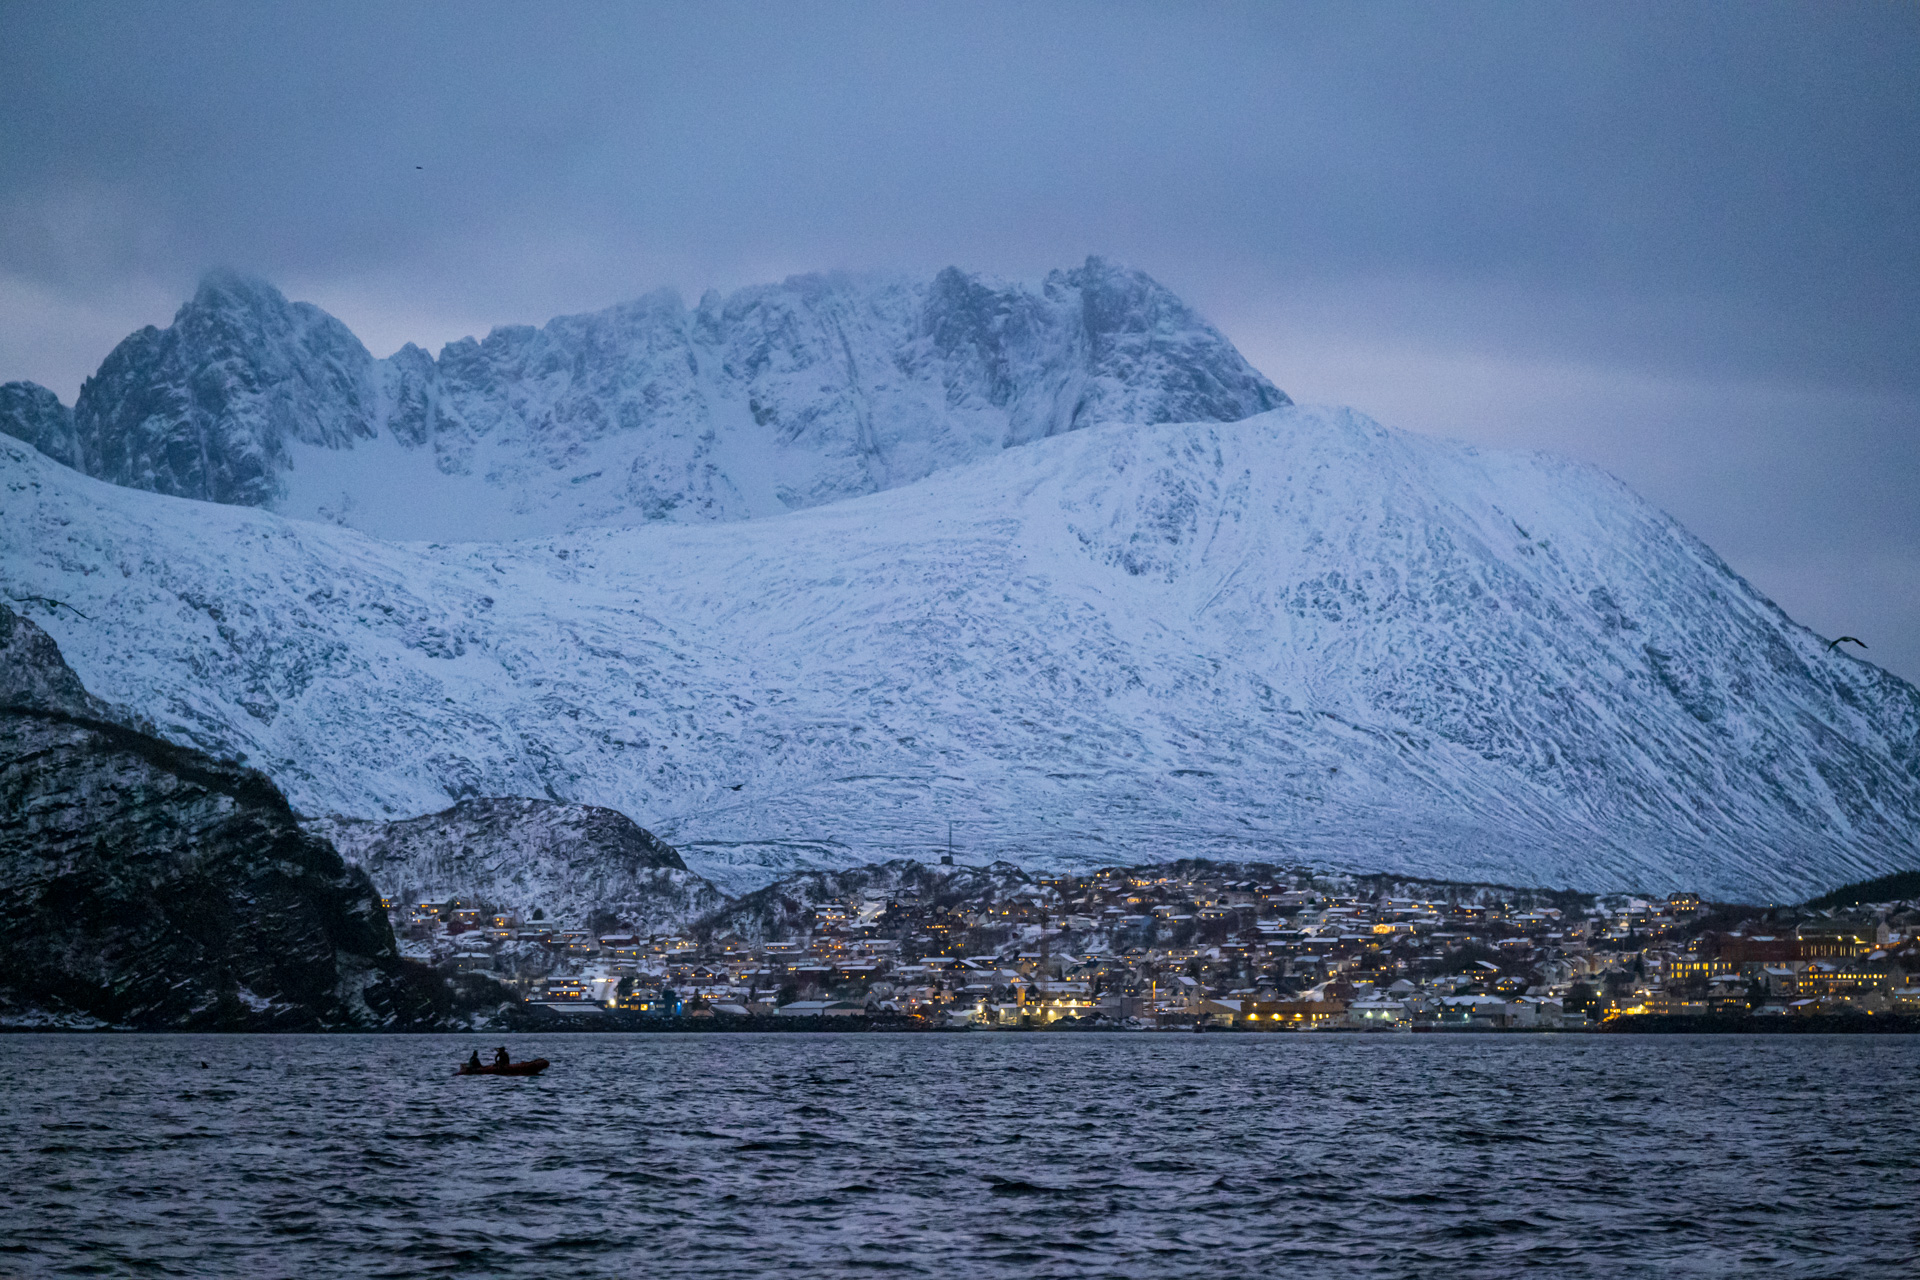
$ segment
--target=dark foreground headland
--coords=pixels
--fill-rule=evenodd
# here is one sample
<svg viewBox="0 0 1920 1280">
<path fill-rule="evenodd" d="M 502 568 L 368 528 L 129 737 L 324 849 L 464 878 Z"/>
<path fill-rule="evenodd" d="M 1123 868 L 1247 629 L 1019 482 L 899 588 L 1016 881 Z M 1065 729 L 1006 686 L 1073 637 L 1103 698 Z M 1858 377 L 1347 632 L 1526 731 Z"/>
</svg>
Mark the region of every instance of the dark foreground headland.
<svg viewBox="0 0 1920 1280">
<path fill-rule="evenodd" d="M 8 1026 L 281 1031 L 436 1027 L 457 1019 L 477 995 L 494 1008 L 502 992 L 485 978 L 443 975 L 402 959 L 378 896 L 364 874 L 346 865 L 331 845 L 304 832 L 282 793 L 261 773 L 161 739 L 123 711 L 88 694 L 44 631 L 0 604 L 0 1012 Z"/>
</svg>

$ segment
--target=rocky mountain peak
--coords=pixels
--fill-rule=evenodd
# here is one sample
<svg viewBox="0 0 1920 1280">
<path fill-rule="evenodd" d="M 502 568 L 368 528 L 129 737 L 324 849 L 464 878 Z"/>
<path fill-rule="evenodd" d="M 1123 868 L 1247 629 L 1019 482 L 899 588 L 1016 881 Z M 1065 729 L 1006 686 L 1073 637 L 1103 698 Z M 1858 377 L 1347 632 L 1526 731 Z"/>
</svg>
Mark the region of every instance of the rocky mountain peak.
<svg viewBox="0 0 1920 1280">
<path fill-rule="evenodd" d="M 344 325 L 311 304 L 290 302 L 271 284 L 231 272 L 211 272 L 165 330 L 149 326 L 124 339 L 82 388 L 74 410 L 74 426 L 85 471 L 114 483 L 217 502 L 268 506 L 280 493 L 294 443 L 339 448 L 372 435 L 379 405 L 371 355 Z"/>
<path fill-rule="evenodd" d="M 60 402 L 56 394 L 47 388 L 26 380 L 0 384 L 0 432 L 21 440 L 60 462 L 85 471 L 74 430 L 72 410 Z"/>
<path fill-rule="evenodd" d="M 692 312 L 672 290 L 540 327 L 512 325 L 447 344 L 436 359 L 414 345 L 376 362 L 341 322 L 253 277 L 214 271 L 165 330 L 147 328 L 123 341 L 81 391 L 70 449 L 47 412 L 35 409 L 14 433 L 91 474 L 124 485 L 342 523 L 391 538 L 467 539 L 537 535 L 597 525 L 732 520 L 774 514 L 897 486 L 1029 441 L 1108 422 L 1235 421 L 1289 402 L 1219 333 L 1146 274 L 1095 258 L 1029 286 L 947 269 L 930 281 L 834 272 L 704 296 Z"/>
</svg>

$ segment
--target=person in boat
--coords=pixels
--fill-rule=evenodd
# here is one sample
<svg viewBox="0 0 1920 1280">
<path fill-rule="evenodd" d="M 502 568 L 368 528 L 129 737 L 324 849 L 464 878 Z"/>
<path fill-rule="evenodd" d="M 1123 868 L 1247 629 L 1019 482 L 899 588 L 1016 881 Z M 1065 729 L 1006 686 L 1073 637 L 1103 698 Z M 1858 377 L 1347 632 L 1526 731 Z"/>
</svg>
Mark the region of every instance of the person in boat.
<svg viewBox="0 0 1920 1280">
<path fill-rule="evenodd" d="M 482 1067 L 482 1063 L 479 1055 L 477 1049 L 472 1052 L 469 1059 L 465 1065 L 466 1070 L 470 1072 L 478 1072 Z"/>
<path fill-rule="evenodd" d="M 510 1062 L 509 1054 L 506 1048 L 503 1046 L 496 1048 L 495 1057 L 493 1066 L 497 1068 L 502 1068 L 508 1066 Z"/>
</svg>

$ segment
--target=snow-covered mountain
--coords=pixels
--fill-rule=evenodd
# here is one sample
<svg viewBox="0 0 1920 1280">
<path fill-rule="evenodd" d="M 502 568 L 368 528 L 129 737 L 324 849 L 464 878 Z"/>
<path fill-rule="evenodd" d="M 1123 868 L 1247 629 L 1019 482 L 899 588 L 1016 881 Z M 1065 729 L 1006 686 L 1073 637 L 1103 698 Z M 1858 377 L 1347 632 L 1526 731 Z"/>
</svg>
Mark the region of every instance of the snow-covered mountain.
<svg viewBox="0 0 1920 1280">
<path fill-rule="evenodd" d="M 1776 901 L 1912 864 L 1920 828 L 1920 691 L 1799 628 L 1676 524 L 1604 474 L 1544 456 L 1489 452 L 1390 431 L 1350 412 L 1283 408 L 1237 423 L 1097 427 L 1002 450 L 908 485 L 766 519 L 584 530 L 512 543 L 400 546 L 336 527 L 106 485 L 0 440 L 0 586 L 52 634 L 91 689 L 146 716 L 170 736 L 265 769 L 305 813 L 407 818 L 473 795 L 528 795 L 617 808 L 677 847 L 692 869 L 737 892 L 784 870 L 938 853 L 952 820 L 963 859 L 1060 868 L 1203 855 L 1595 890 L 1680 888 Z"/>
<path fill-rule="evenodd" d="M 993 282 L 949 268 L 930 281 L 844 275 L 804 276 L 722 297 L 710 291 L 691 311 L 670 290 L 600 312 L 449 343 L 436 360 L 414 345 L 377 361 L 340 321 L 257 280 L 214 272 L 164 331 L 149 326 L 124 340 L 85 384 L 71 413 L 44 389 L 17 382 L 0 389 L 0 429 L 91 475 L 131 487 L 335 522 L 388 538 L 500 540 L 602 525 L 753 518 L 890 488 L 1034 439 L 1104 423 L 1238 420 L 1289 402 L 1217 332 L 1150 277 L 1092 258 L 1035 286 Z"/>
</svg>

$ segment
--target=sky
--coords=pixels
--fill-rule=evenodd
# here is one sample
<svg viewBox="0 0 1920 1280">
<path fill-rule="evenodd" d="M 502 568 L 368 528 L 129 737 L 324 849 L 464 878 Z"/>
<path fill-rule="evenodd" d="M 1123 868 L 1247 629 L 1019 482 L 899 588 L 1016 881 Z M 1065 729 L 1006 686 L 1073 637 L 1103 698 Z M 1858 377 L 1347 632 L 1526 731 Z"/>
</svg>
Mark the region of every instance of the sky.
<svg viewBox="0 0 1920 1280">
<path fill-rule="evenodd" d="M 70 400 L 114 343 L 141 324 L 164 324 L 210 266 L 252 271 L 340 316 L 377 355 L 620 302 L 666 284 L 695 295 L 832 267 L 930 273 L 949 264 L 1017 279 L 1102 254 L 1150 272 L 1207 316 L 1296 400 L 1354 405 L 1389 425 L 1500 446 L 1549 449 L 1604 466 L 1683 521 L 1789 613 L 1825 635 L 1860 635 L 1884 668 L 1920 679 L 1920 4 L 1076 4 L 328 5 L 0 3 L 9 72 L 0 81 L 0 380 L 31 378 Z"/>
</svg>

